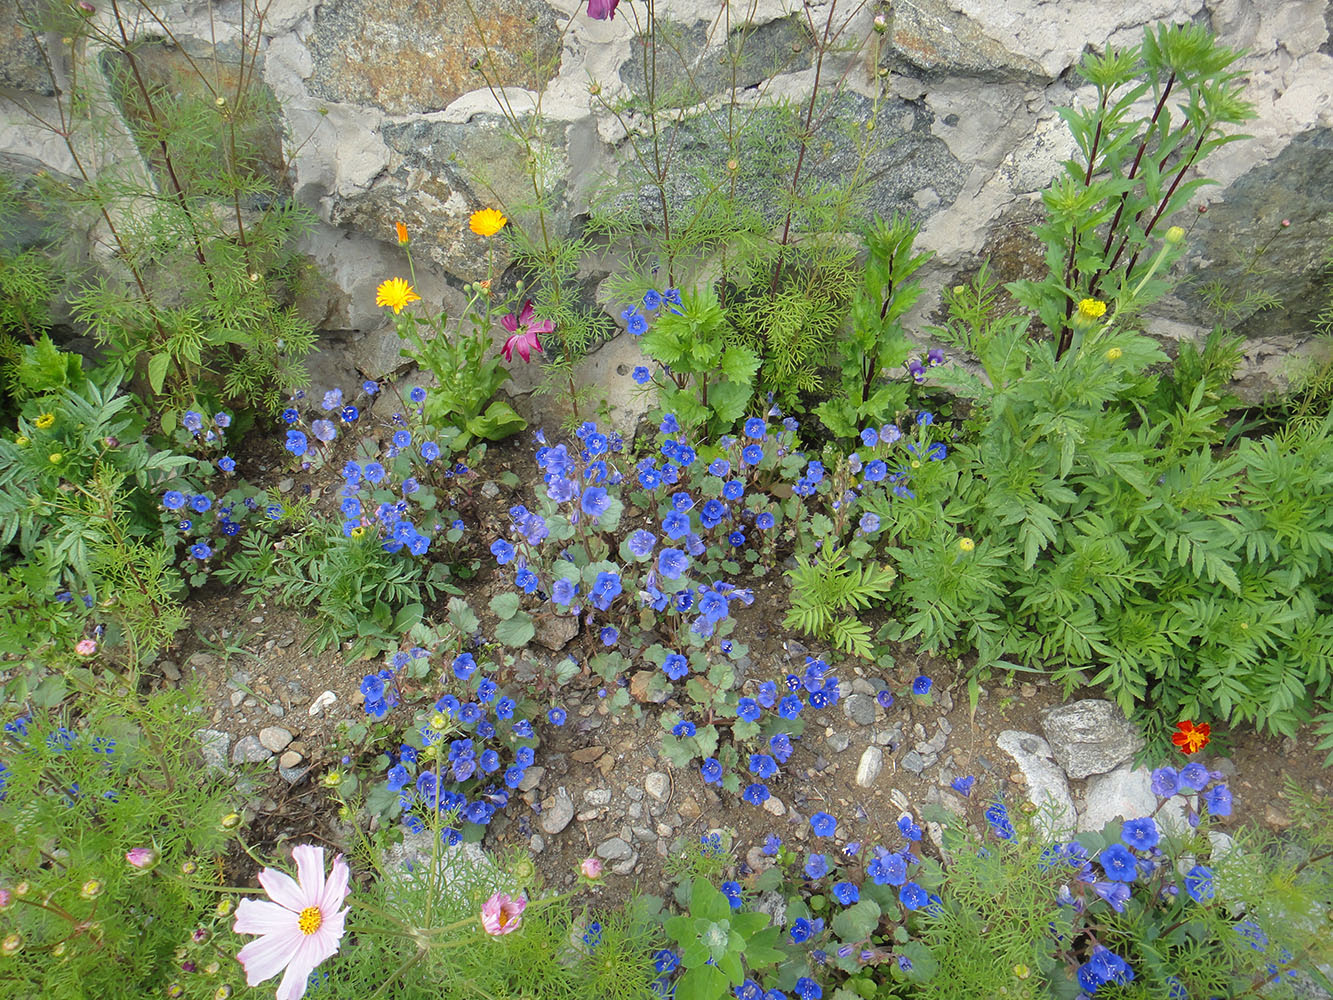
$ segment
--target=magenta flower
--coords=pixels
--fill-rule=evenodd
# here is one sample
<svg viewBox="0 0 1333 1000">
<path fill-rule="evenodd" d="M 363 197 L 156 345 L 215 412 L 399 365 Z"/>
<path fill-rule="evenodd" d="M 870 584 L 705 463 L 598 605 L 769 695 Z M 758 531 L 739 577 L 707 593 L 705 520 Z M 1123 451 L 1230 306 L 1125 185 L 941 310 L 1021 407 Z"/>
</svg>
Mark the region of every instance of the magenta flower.
<svg viewBox="0 0 1333 1000">
<path fill-rule="evenodd" d="M 324 848 L 301 844 L 292 850 L 298 873 L 297 881 L 276 869 L 264 868 L 257 878 L 272 901 L 244 899 L 239 903 L 233 928 L 234 932 L 261 935 L 241 949 L 237 956 L 245 971 L 248 985 L 254 986 L 286 970 L 276 992 L 276 1000 L 299 1000 L 305 993 L 311 971 L 338 951 L 344 931 L 346 909 L 339 909 L 347 895 L 349 870 L 341 855 L 335 856 L 329 877 L 324 879 Z"/>
<path fill-rule="evenodd" d="M 515 350 L 525 362 L 529 362 L 532 350 L 542 353 L 543 349 L 538 338 L 538 334 L 551 333 L 554 328 L 553 322 L 549 320 L 533 322 L 533 307 L 530 299 L 524 305 L 517 319 L 511 312 L 501 319 L 501 325 L 511 334 L 500 351 L 506 361 L 512 361 L 512 355 Z"/>
<path fill-rule="evenodd" d="M 151 848 L 137 847 L 129 849 L 125 854 L 125 858 L 128 863 L 135 868 L 143 870 L 151 868 L 156 865 L 159 859 L 159 853 Z"/>
<path fill-rule="evenodd" d="M 511 933 L 520 926 L 523 912 L 527 904 L 527 900 L 523 895 L 513 899 L 507 893 L 497 892 L 481 906 L 481 922 L 485 931 L 489 934 L 495 936 Z"/>
<path fill-rule="evenodd" d="M 587 10 L 589 18 L 600 20 L 613 20 L 617 6 L 620 0 L 588 0 Z"/>
</svg>

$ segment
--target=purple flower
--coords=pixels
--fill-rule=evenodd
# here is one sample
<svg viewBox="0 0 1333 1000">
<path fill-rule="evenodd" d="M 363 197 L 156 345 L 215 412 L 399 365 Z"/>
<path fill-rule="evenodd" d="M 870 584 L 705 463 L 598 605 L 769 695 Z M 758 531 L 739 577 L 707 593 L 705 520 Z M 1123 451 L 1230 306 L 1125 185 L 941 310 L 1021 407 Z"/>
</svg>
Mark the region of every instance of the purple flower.
<svg viewBox="0 0 1333 1000">
<path fill-rule="evenodd" d="M 600 631 L 600 640 L 604 646 L 609 647 L 614 646 L 619 638 L 619 630 L 613 626 L 608 625 L 603 627 Z"/>
<path fill-rule="evenodd" d="M 1131 891 L 1128 885 L 1122 882 L 1093 882 L 1093 888 L 1099 896 L 1108 902 L 1117 913 L 1123 913 L 1127 902 L 1131 896 Z"/>
<path fill-rule="evenodd" d="M 611 501 L 607 491 L 603 488 L 594 486 L 586 489 L 582 495 L 581 508 L 583 512 L 594 518 L 601 517 L 609 509 Z"/>
<path fill-rule="evenodd" d="M 1099 853 L 1098 860 L 1110 881 L 1131 882 L 1136 880 L 1138 874 L 1136 860 L 1132 854 L 1121 844 L 1112 844 Z"/>
<path fill-rule="evenodd" d="M 1167 766 L 1157 768 L 1151 774 L 1151 789 L 1155 796 L 1162 798 L 1168 798 L 1174 795 L 1179 791 L 1181 786 L 1178 772 L 1174 768 Z"/>
<path fill-rule="evenodd" d="M 829 872 L 829 866 L 827 856 L 821 853 L 816 853 L 808 856 L 804 869 L 806 876 L 811 879 L 818 879 L 823 877 Z"/>
<path fill-rule="evenodd" d="M 1149 851 L 1160 842 L 1160 834 L 1154 821 L 1150 816 L 1124 822 L 1122 828 L 1121 839 L 1128 846 L 1139 851 Z"/>
<path fill-rule="evenodd" d="M 669 580 L 678 580 L 690 566 L 690 560 L 683 550 L 675 548 L 666 548 L 661 551 L 658 560 L 658 569 L 662 576 Z"/>
<path fill-rule="evenodd" d="M 324 443 L 328 443 L 334 440 L 337 436 L 337 431 L 335 425 L 331 422 L 325 419 L 316 419 L 311 426 L 311 431 L 316 439 Z"/>
<path fill-rule="evenodd" d="M 1204 802 L 1210 814 L 1216 816 L 1230 816 L 1232 809 L 1232 795 L 1225 784 L 1217 784 L 1204 793 Z"/>
<path fill-rule="evenodd" d="M 1181 788 L 1188 787 L 1197 792 L 1203 790 L 1208 785 L 1210 778 L 1208 770 L 1204 765 L 1196 761 L 1191 761 L 1180 770 L 1178 783 Z"/>
</svg>

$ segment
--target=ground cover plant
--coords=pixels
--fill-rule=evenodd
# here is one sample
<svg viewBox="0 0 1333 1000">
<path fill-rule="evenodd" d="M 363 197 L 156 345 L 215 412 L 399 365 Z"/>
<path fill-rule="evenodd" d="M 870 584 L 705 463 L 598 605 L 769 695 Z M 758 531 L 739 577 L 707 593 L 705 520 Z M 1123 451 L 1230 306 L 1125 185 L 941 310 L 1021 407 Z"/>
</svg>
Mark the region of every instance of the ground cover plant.
<svg viewBox="0 0 1333 1000">
<path fill-rule="evenodd" d="M 910 329 L 925 262 L 911 218 L 859 218 L 874 129 L 852 129 L 850 169 L 833 185 L 811 179 L 848 94 L 829 68 L 873 45 L 884 21 L 853 38 L 858 8 L 802 12 L 815 49 L 807 101 L 742 104 L 748 21 L 724 3 L 707 32 L 726 49 L 731 80 L 719 95 L 701 91 L 680 38 L 649 1 L 591 0 L 574 16 L 633 25 L 644 77 L 620 97 L 589 90 L 625 131 L 630 168 L 596 198 L 584 237 L 556 237 L 540 107 L 521 115 L 477 60 L 525 154 L 532 203 L 478 205 L 462 238 L 485 240 L 486 274 L 468 276 L 463 315 L 449 317 L 420 301 L 409 227 L 393 219 L 408 275 L 380 275 L 376 296 L 416 374 L 306 390 L 298 359 L 314 342 L 288 305 L 297 274 L 286 248 L 304 213 L 262 168 L 257 137 L 274 113 L 253 76 L 264 9 L 247 4 L 238 89 L 174 89 L 144 76 L 131 17 L 60 3 L 27 12 L 79 65 L 79 42 L 109 45 L 105 74 L 72 89 L 57 129 L 85 170 L 84 187 L 42 186 L 52 214 L 96 211 L 119 251 L 108 275 L 62 287 L 44 251 L 3 252 L 1 276 L 0 673 L 0 978 L 21 996 L 641 998 L 791 1000 L 909 997 L 1238 997 L 1330 988 L 1333 809 L 1293 781 L 1283 838 L 1229 825 L 1238 774 L 1204 749 L 1226 731 L 1333 732 L 1333 426 L 1322 369 L 1259 426 L 1237 420 L 1227 390 L 1239 349 L 1224 327 L 1173 361 L 1140 329 L 1141 310 L 1169 289 L 1190 233 L 1176 224 L 1207 159 L 1250 114 L 1232 53 L 1199 26 L 1151 27 L 1140 45 L 1090 53 L 1079 67 L 1096 100 L 1065 115 L 1079 151 L 1044 195 L 1046 276 L 1000 288 L 987 267 L 943 295 L 940 327 Z M 1056 806 L 1034 807 L 989 767 L 949 778 L 943 795 L 882 816 L 798 792 L 854 699 L 904 732 L 950 692 L 934 671 L 901 669 L 917 649 L 947 653 L 974 715 L 986 684 L 1007 671 L 1097 687 L 1135 720 L 1155 806 L 1077 832 Z M 217 748 L 202 696 L 158 684 L 156 668 L 199 602 L 220 592 L 301 612 L 305 654 L 330 654 L 355 675 L 355 720 L 276 779 L 306 786 L 310 815 L 284 814 L 265 771 Z M 580 756 L 602 717 L 632 721 L 671 783 L 743 821 L 660 839 L 662 881 L 612 895 L 606 870 L 624 857 L 589 845 L 573 871 L 554 871 L 529 834 L 566 791 L 543 798 L 548 769 Z M 601 240 L 626 262 L 603 286 L 642 359 L 625 375 L 653 405 L 639 427 L 617 427 L 574 382 L 574 363 L 616 324 L 578 299 L 577 264 Z M 545 390 L 568 396 L 570 421 L 531 428 L 499 393 L 516 365 L 545 365 Z M 82 143 L 92 135 L 138 151 L 154 195 L 144 215 L 122 215 L 147 182 L 130 169 L 99 170 Z M 106 349 L 85 359 L 64 349 L 48 320 L 57 294 Z M 686 162 L 697 135 L 713 136 L 719 170 Z M 785 660 L 757 655 L 760 627 L 783 635 Z M 258 689 L 233 673 L 233 707 Z"/>
</svg>

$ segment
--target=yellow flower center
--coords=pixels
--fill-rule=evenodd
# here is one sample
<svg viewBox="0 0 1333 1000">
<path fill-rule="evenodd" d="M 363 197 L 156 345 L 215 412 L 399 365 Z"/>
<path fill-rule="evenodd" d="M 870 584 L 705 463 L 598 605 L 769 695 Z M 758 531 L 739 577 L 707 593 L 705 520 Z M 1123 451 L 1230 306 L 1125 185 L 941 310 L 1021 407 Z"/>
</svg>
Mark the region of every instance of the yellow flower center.
<svg viewBox="0 0 1333 1000">
<path fill-rule="evenodd" d="M 322 914 L 318 907 L 311 906 L 303 909 L 298 916 L 298 926 L 303 934 L 308 935 L 315 933 L 322 924 Z"/>
<path fill-rule="evenodd" d="M 1080 318 L 1087 320 L 1093 320 L 1099 318 L 1105 314 L 1107 308 L 1106 303 L 1090 298 L 1085 298 L 1078 303 L 1077 311 Z"/>
<path fill-rule="evenodd" d="M 1108 349 L 1105 353 L 1106 360 L 1109 362 L 1113 362 L 1119 360 L 1123 355 L 1122 349 L 1118 347 L 1113 347 Z"/>
<path fill-rule="evenodd" d="M 350 533 L 352 538 L 361 538 L 365 533 L 365 528 L 359 526 L 352 529 Z"/>
<path fill-rule="evenodd" d="M 57 464 L 63 460 L 63 456 L 60 452 L 50 453 L 48 457 L 50 463 Z"/>
<path fill-rule="evenodd" d="M 22 446 L 28 444 L 29 440 L 26 436 L 20 435 L 15 438 L 15 444 Z"/>
<path fill-rule="evenodd" d="M 910 464 L 913 469 L 919 468 L 921 464 L 919 460 L 913 459 Z"/>
<path fill-rule="evenodd" d="M 51 427 L 55 421 L 55 416 L 51 413 L 44 413 L 36 419 L 35 424 L 38 429 L 45 429 Z"/>
</svg>

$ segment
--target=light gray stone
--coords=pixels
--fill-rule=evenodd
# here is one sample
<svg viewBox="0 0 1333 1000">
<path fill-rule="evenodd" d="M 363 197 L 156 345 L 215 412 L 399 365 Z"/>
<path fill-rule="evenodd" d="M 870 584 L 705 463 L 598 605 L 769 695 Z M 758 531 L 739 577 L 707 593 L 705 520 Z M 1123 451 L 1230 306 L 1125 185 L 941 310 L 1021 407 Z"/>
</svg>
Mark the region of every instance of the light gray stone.
<svg viewBox="0 0 1333 1000">
<path fill-rule="evenodd" d="M 337 702 L 338 698 L 337 694 L 331 690 L 326 690 L 314 699 L 308 709 L 308 715 L 312 717 L 316 717 L 320 715 Z"/>
<path fill-rule="evenodd" d="M 1046 709 L 1041 715 L 1042 726 L 1056 761 L 1070 778 L 1079 779 L 1095 774 L 1107 773 L 1129 759 L 1144 745 L 1136 728 L 1113 702 L 1102 699 L 1084 699 L 1075 702 Z"/>
<path fill-rule="evenodd" d="M 518 791 L 523 792 L 529 791 L 535 788 L 540 784 L 544 777 L 546 772 L 546 768 L 539 765 L 535 765 L 527 768 L 524 773 L 523 779 L 518 786 Z"/>
<path fill-rule="evenodd" d="M 843 703 L 843 710 L 846 717 L 857 725 L 864 726 L 871 726 L 875 723 L 877 705 L 873 697 L 865 694 L 858 693 L 850 696 Z"/>
<path fill-rule="evenodd" d="M 848 733 L 841 731 L 836 731 L 826 736 L 825 743 L 833 753 L 840 753 L 846 750 L 850 744 L 851 740 Z"/>
<path fill-rule="evenodd" d="M 209 729 L 201 729 L 196 732 L 196 737 L 200 741 L 202 754 L 207 767 L 218 770 L 226 770 L 227 764 L 227 754 L 231 740 L 230 734 L 219 730 Z"/>
<path fill-rule="evenodd" d="M 644 779 L 644 790 L 648 796 L 658 802 L 665 802 L 670 794 L 671 783 L 669 777 L 663 772 L 650 772 Z"/>
<path fill-rule="evenodd" d="M 609 789 L 602 789 L 594 788 L 592 789 L 586 789 L 583 794 L 585 801 L 590 805 L 597 807 L 603 807 L 609 804 L 613 795 Z"/>
<path fill-rule="evenodd" d="M 1046 741 L 1037 735 L 1014 730 L 1004 730 L 997 739 L 997 746 L 1013 759 L 1026 780 L 1026 794 L 1028 799 L 1038 810 L 1033 821 L 1048 839 L 1066 839 L 1074 832 L 1078 818 L 1064 771 L 1052 760 L 1052 749 Z"/>
<path fill-rule="evenodd" d="M 1134 768 L 1132 764 L 1126 763 L 1105 774 L 1094 775 L 1087 780 L 1085 788 L 1085 805 L 1078 822 L 1079 832 L 1093 832 L 1101 830 L 1107 823 L 1117 820 L 1130 820 L 1152 815 L 1158 800 L 1151 790 L 1150 770 L 1143 768 Z"/>
<path fill-rule="evenodd" d="M 542 802 L 542 810 L 539 823 L 543 832 L 549 835 L 555 835 L 564 830 L 574 818 L 574 804 L 566 789 L 562 786 L 551 796 Z"/>
<path fill-rule="evenodd" d="M 231 756 L 232 762 L 237 764 L 248 763 L 261 763 L 268 760 L 273 756 L 254 735 L 248 735 L 238 740 L 232 750 Z"/>
<path fill-rule="evenodd" d="M 859 761 L 856 777 L 856 782 L 860 787 L 867 788 L 871 787 L 878 777 L 883 767 L 884 757 L 883 749 L 873 745 L 866 748 Z"/>
<path fill-rule="evenodd" d="M 275 754 L 281 752 L 292 742 L 293 736 L 287 729 L 279 727 L 266 727 L 259 732 L 258 737 L 259 741 L 264 748 Z"/>
<path fill-rule="evenodd" d="M 608 839 L 599 844 L 595 851 L 597 856 L 607 861 L 620 861 L 631 857 L 635 852 L 626 839 L 616 836 Z"/>
<path fill-rule="evenodd" d="M 927 765 L 926 761 L 919 752 L 914 749 L 904 754 L 901 762 L 904 769 L 908 771 L 919 775 L 923 773 Z"/>
</svg>

